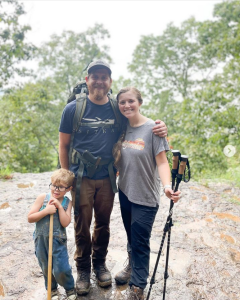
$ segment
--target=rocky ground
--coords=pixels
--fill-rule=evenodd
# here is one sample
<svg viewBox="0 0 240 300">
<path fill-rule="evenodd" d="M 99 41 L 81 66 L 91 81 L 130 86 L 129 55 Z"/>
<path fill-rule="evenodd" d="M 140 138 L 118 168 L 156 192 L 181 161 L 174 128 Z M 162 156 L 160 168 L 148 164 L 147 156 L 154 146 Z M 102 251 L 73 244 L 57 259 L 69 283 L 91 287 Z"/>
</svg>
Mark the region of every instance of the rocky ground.
<svg viewBox="0 0 240 300">
<path fill-rule="evenodd" d="M 182 182 L 180 188 L 183 193 L 183 197 L 174 207 L 173 220 L 175 224 L 172 228 L 169 267 L 169 277 L 167 281 L 167 289 L 166 300 L 240 300 L 240 294 L 239 282 L 240 278 L 240 190 L 226 184 L 211 184 L 203 186 L 191 181 L 186 184 Z M 27 214 L 35 199 L 38 194 L 47 191 L 51 173 L 33 174 L 20 174 L 16 173 L 11 180 L 0 181 L 0 299 L 9 300 L 44 300 L 48 298 L 44 289 L 43 278 L 35 256 L 32 235 L 34 224 L 27 223 Z M 113 275 L 120 270 L 127 257 L 126 248 L 126 238 L 120 215 L 119 201 L 116 195 L 114 207 L 111 219 L 111 237 L 107 264 Z M 160 208 L 154 224 L 151 241 L 151 275 L 154 267 L 162 236 L 163 229 L 168 214 L 169 200 L 163 195 Z M 97 286 L 95 276 L 92 275 L 91 280 L 92 286 L 89 295 L 77 298 L 81 300 L 102 300 L 107 299 L 124 300 L 127 286 L 116 286 L 114 280 L 111 287 L 104 289 Z M 162 300 L 163 279 L 165 255 L 162 255 L 157 269 L 156 282 L 153 286 L 150 300 Z M 74 276 L 76 279 L 76 271 L 73 260 L 74 248 L 74 239 L 73 224 L 71 223 L 67 229 L 69 254 Z M 59 288 L 59 299 L 66 299 L 64 290 Z"/>
</svg>

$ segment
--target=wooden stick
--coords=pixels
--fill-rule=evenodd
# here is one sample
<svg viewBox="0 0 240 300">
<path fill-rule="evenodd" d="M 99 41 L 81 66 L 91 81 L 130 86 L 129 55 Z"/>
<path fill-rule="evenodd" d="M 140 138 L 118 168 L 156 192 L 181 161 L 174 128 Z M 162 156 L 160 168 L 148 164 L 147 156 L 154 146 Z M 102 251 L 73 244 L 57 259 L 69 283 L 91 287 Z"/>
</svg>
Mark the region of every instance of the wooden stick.
<svg viewBox="0 0 240 300">
<path fill-rule="evenodd" d="M 50 215 L 49 233 L 49 245 L 48 262 L 48 295 L 47 300 L 51 300 L 51 294 L 52 276 L 52 256 L 53 238 L 53 214 Z"/>
</svg>

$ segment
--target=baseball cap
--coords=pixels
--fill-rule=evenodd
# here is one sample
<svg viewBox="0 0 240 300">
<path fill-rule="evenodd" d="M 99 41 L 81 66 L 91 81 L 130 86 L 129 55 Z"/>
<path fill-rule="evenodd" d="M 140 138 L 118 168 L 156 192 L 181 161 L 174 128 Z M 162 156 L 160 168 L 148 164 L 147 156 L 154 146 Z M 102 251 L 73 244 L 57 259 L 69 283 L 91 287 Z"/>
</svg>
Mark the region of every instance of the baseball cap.
<svg viewBox="0 0 240 300">
<path fill-rule="evenodd" d="M 91 62 L 88 67 L 87 69 L 88 75 L 90 71 L 91 70 L 99 68 L 106 68 L 109 72 L 110 76 L 111 75 L 111 71 L 112 72 L 110 68 L 109 64 L 102 60 L 98 60 Z"/>
</svg>

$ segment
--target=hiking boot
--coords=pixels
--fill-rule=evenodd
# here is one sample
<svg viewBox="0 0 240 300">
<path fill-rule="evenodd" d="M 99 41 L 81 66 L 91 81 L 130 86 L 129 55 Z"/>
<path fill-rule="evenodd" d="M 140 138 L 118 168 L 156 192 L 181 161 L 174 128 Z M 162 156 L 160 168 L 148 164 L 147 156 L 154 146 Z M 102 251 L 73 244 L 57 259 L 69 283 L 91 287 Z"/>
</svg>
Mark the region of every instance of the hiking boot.
<svg viewBox="0 0 240 300">
<path fill-rule="evenodd" d="M 77 298 L 76 294 L 75 289 L 71 289 L 73 290 L 66 291 L 67 296 L 67 300 L 76 300 Z"/>
<path fill-rule="evenodd" d="M 129 290 L 129 292 L 126 299 L 129 300 L 144 300 L 144 290 L 142 288 L 134 286 L 135 285 L 132 285 Z"/>
<path fill-rule="evenodd" d="M 111 285 L 112 281 L 111 274 L 109 270 L 107 268 L 105 262 L 100 262 L 102 263 L 94 263 L 93 266 L 94 274 L 95 272 L 98 282 L 99 286 L 102 287 L 106 287 L 110 285 Z"/>
<path fill-rule="evenodd" d="M 125 265 L 124 269 L 118 272 L 115 276 L 115 280 L 117 284 L 124 284 L 128 283 L 129 279 L 130 281 L 131 271 L 131 254 L 128 254 L 128 258 L 125 262 L 124 265 Z"/>
<path fill-rule="evenodd" d="M 89 293 L 90 289 L 90 271 L 88 270 L 78 270 L 77 273 L 76 287 L 76 291 L 78 295 L 85 295 Z"/>
<path fill-rule="evenodd" d="M 59 299 L 57 289 L 53 290 L 51 292 L 51 300 L 58 300 Z"/>
</svg>

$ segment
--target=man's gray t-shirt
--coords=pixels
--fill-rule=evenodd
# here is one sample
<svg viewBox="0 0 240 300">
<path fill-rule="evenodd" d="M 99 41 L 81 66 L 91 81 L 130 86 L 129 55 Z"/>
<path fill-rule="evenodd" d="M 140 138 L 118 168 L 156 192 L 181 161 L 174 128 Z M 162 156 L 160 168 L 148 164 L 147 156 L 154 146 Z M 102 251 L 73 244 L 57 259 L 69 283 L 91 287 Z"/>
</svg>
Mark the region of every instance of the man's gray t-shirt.
<svg viewBox="0 0 240 300">
<path fill-rule="evenodd" d="M 160 152 L 169 150 L 169 147 L 166 138 L 162 138 L 157 136 L 152 133 L 152 129 L 155 124 L 155 121 L 149 119 L 146 123 L 138 127 L 127 126 L 125 140 L 122 145 L 121 154 L 121 159 L 119 165 L 119 188 L 128 198 L 128 200 L 136 204 L 154 207 L 159 204 L 160 192 L 160 180 L 155 158 Z"/>
</svg>

